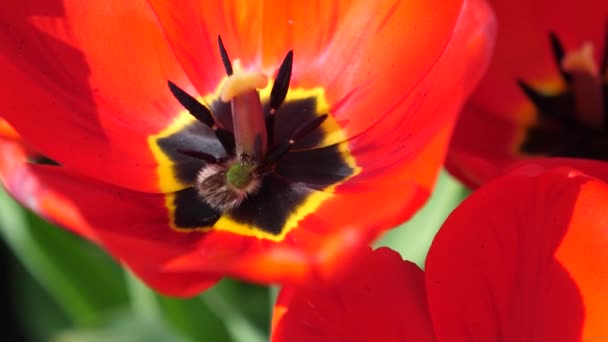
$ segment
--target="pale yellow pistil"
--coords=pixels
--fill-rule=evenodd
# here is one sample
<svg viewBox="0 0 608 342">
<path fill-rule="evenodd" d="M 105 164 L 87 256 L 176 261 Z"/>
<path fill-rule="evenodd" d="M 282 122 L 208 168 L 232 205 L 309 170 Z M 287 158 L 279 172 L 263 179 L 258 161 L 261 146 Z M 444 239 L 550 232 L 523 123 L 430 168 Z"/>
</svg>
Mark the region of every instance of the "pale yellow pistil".
<svg viewBox="0 0 608 342">
<path fill-rule="evenodd" d="M 597 64 L 594 60 L 592 43 L 587 42 L 578 50 L 572 51 L 565 56 L 562 62 L 562 68 L 572 76 L 571 88 L 574 96 L 577 118 L 581 123 L 590 128 L 603 129 L 605 124 L 604 119 L 604 110 L 605 106 L 603 94 L 602 83 Z"/>
<path fill-rule="evenodd" d="M 237 96 L 249 92 L 254 92 L 258 89 L 262 89 L 266 87 L 268 83 L 268 77 L 264 74 L 260 72 L 248 72 L 239 70 L 237 60 L 234 64 L 234 73 L 228 77 L 221 92 L 220 97 L 223 102 L 228 102 Z"/>
<path fill-rule="evenodd" d="M 267 150 L 267 142 L 265 118 L 260 98 L 257 89 L 261 89 L 266 87 L 268 83 L 268 77 L 264 74 L 260 72 L 252 72 L 242 71 L 237 59 L 233 66 L 234 73 L 228 77 L 220 95 L 221 100 L 225 102 L 231 102 L 232 113 L 237 157 L 246 156 L 257 162 L 261 162 Z"/>
<path fill-rule="evenodd" d="M 222 101 L 231 103 L 236 150 L 236 157 L 222 164 L 214 164 L 206 165 L 199 173 L 197 179 L 197 186 L 199 194 L 211 207 L 223 212 L 232 210 L 240 205 L 247 196 L 257 191 L 261 185 L 260 177 L 257 171 L 262 162 L 266 152 L 267 136 L 264 113 L 257 89 L 264 88 L 268 83 L 267 76 L 259 72 L 243 72 L 236 60 L 233 67 L 233 74 L 228 77 L 220 95 Z"/>
</svg>

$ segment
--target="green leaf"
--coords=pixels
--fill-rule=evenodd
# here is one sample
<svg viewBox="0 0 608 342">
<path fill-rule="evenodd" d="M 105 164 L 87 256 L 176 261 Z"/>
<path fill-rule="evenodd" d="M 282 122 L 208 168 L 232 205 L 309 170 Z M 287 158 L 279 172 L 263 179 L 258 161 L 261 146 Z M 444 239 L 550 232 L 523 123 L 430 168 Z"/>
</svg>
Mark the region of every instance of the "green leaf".
<svg viewBox="0 0 608 342">
<path fill-rule="evenodd" d="M 265 287 L 241 282 L 229 279 L 224 279 L 215 286 L 203 293 L 200 297 L 205 304 L 223 320 L 233 341 L 242 342 L 262 342 L 268 340 L 270 325 L 270 311 L 268 306 L 269 298 L 269 290 Z"/>
<path fill-rule="evenodd" d="M 148 320 L 137 317 L 130 316 L 129 314 L 124 314 L 115 318 L 102 328 L 92 329 L 86 329 L 68 330 L 56 335 L 51 341 L 54 342 L 104 342 L 108 341 L 117 342 L 164 342 L 168 341 L 175 342 L 186 342 L 189 341 L 179 336 L 169 327 L 161 322 L 154 320 Z M 208 339 L 212 342 L 217 340 Z"/>
<path fill-rule="evenodd" d="M 9 295 L 12 300 L 12 306 L 14 310 L 14 322 L 18 325 L 14 328 L 21 331 L 25 340 L 30 341 L 47 341 L 49 337 L 61 330 L 71 327 L 72 323 L 65 313 L 48 294 L 48 292 L 40 286 L 22 266 L 17 260 L 10 258 L 8 283 L 8 291 Z"/>
<path fill-rule="evenodd" d="M 80 326 L 91 326 L 104 321 L 103 313 L 117 309 L 127 303 L 127 292 L 124 283 L 121 268 L 96 246 L 64 230 L 58 228 L 25 211 L 0 188 L 0 234 L 13 253 L 26 269 L 43 287 L 66 313 L 74 323 Z"/>
<path fill-rule="evenodd" d="M 268 290 L 264 287 L 226 280 L 198 298 L 184 300 L 164 297 L 157 294 L 130 275 L 125 278 L 123 269 L 96 246 L 66 231 L 56 227 L 25 211 L 0 189 L 0 234 L 30 275 L 42 286 L 78 327 L 92 328 L 106 322 L 109 314 L 130 306 L 132 319 L 166 325 L 184 338 L 193 341 L 205 340 L 218 341 L 266 341 L 268 336 L 270 317 Z M 91 341 L 123 338 L 122 332 L 104 329 L 78 329 L 59 335 L 56 340 L 61 341 L 83 340 Z M 140 339 L 134 330 L 125 335 L 129 340 Z M 141 331 L 145 337 L 146 331 Z"/>
<path fill-rule="evenodd" d="M 224 323 L 223 317 L 219 316 L 198 298 L 184 299 L 179 299 L 159 296 L 158 300 L 163 313 L 163 317 L 170 323 L 177 332 L 193 341 L 230 341 L 231 339 Z"/>
</svg>

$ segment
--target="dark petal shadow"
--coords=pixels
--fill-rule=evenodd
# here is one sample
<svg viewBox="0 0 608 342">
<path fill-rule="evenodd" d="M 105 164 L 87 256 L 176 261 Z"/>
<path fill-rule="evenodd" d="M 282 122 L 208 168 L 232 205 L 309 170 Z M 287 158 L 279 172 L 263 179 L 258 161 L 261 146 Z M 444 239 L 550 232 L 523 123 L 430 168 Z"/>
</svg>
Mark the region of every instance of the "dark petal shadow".
<svg viewBox="0 0 608 342">
<path fill-rule="evenodd" d="M 90 67 L 82 52 L 49 35 L 33 26 L 29 20 L 33 17 L 63 18 L 66 14 L 63 1 L 55 0 L 41 1 L 25 0 L 11 2 L 0 16 L 0 52 L 18 68 L 25 72 L 31 80 L 47 88 L 48 92 L 56 96 L 57 101 L 63 101 L 70 108 L 77 112 L 82 113 L 82 128 L 87 130 L 87 134 L 104 143 L 108 140 L 99 122 L 92 87 L 89 83 Z M 46 132 L 50 138 L 61 139 L 61 137 L 53 136 L 53 132 Z M 0 110 L 21 110 L 17 108 L 4 108 Z M 32 124 L 36 124 L 34 117 L 30 113 Z M 27 96 L 28 89 L 19 89 Z M 56 156 L 50 155 L 47 156 L 55 160 Z M 61 29 L 71 30 L 70 26 Z M 36 113 L 36 115 L 45 115 L 45 113 Z M 46 127 L 41 127 L 42 132 Z"/>
</svg>

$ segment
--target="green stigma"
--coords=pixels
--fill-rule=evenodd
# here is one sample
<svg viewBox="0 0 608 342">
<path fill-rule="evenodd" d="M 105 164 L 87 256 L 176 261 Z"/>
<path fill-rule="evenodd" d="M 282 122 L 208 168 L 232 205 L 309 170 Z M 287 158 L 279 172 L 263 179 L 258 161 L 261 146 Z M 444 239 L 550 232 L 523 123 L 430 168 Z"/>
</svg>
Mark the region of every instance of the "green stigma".
<svg viewBox="0 0 608 342">
<path fill-rule="evenodd" d="M 243 162 L 232 164 L 228 170 L 226 174 L 226 179 L 229 185 L 235 188 L 240 189 L 245 189 L 251 182 L 253 178 L 252 172 L 254 171 L 255 167 L 254 163 Z"/>
</svg>

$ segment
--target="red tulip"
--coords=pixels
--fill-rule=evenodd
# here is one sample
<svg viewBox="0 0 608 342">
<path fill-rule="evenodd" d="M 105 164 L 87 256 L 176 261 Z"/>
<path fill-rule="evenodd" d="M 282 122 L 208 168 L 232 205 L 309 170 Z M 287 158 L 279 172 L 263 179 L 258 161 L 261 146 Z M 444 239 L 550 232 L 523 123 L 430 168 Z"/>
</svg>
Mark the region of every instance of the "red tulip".
<svg viewBox="0 0 608 342">
<path fill-rule="evenodd" d="M 487 73 L 467 104 L 457 124 L 447 160 L 447 169 L 470 186 L 477 186 L 504 172 L 530 160 L 548 167 L 570 166 L 608 181 L 608 56 L 608 1 L 581 1 L 574 3 L 570 1 L 523 1 L 491 0 L 500 24 L 493 60 Z"/>
<path fill-rule="evenodd" d="M 395 2 L 345 1 L 341 2 L 217 1 L 23 1 L 7 4 L 0 15 L 0 69 L 3 75 L 0 114 L 20 136 L 21 142 L 2 142 L 0 177 L 12 196 L 48 219 L 99 243 L 151 286 L 164 293 L 184 296 L 198 293 L 226 275 L 262 282 L 325 282 L 356 261 L 360 250 L 379 234 L 408 218 L 428 197 L 445 153 L 447 140 L 463 99 L 481 75 L 493 41 L 493 17 L 487 8 L 476 2 L 444 1 L 439 4 L 423 1 Z"/>
</svg>

